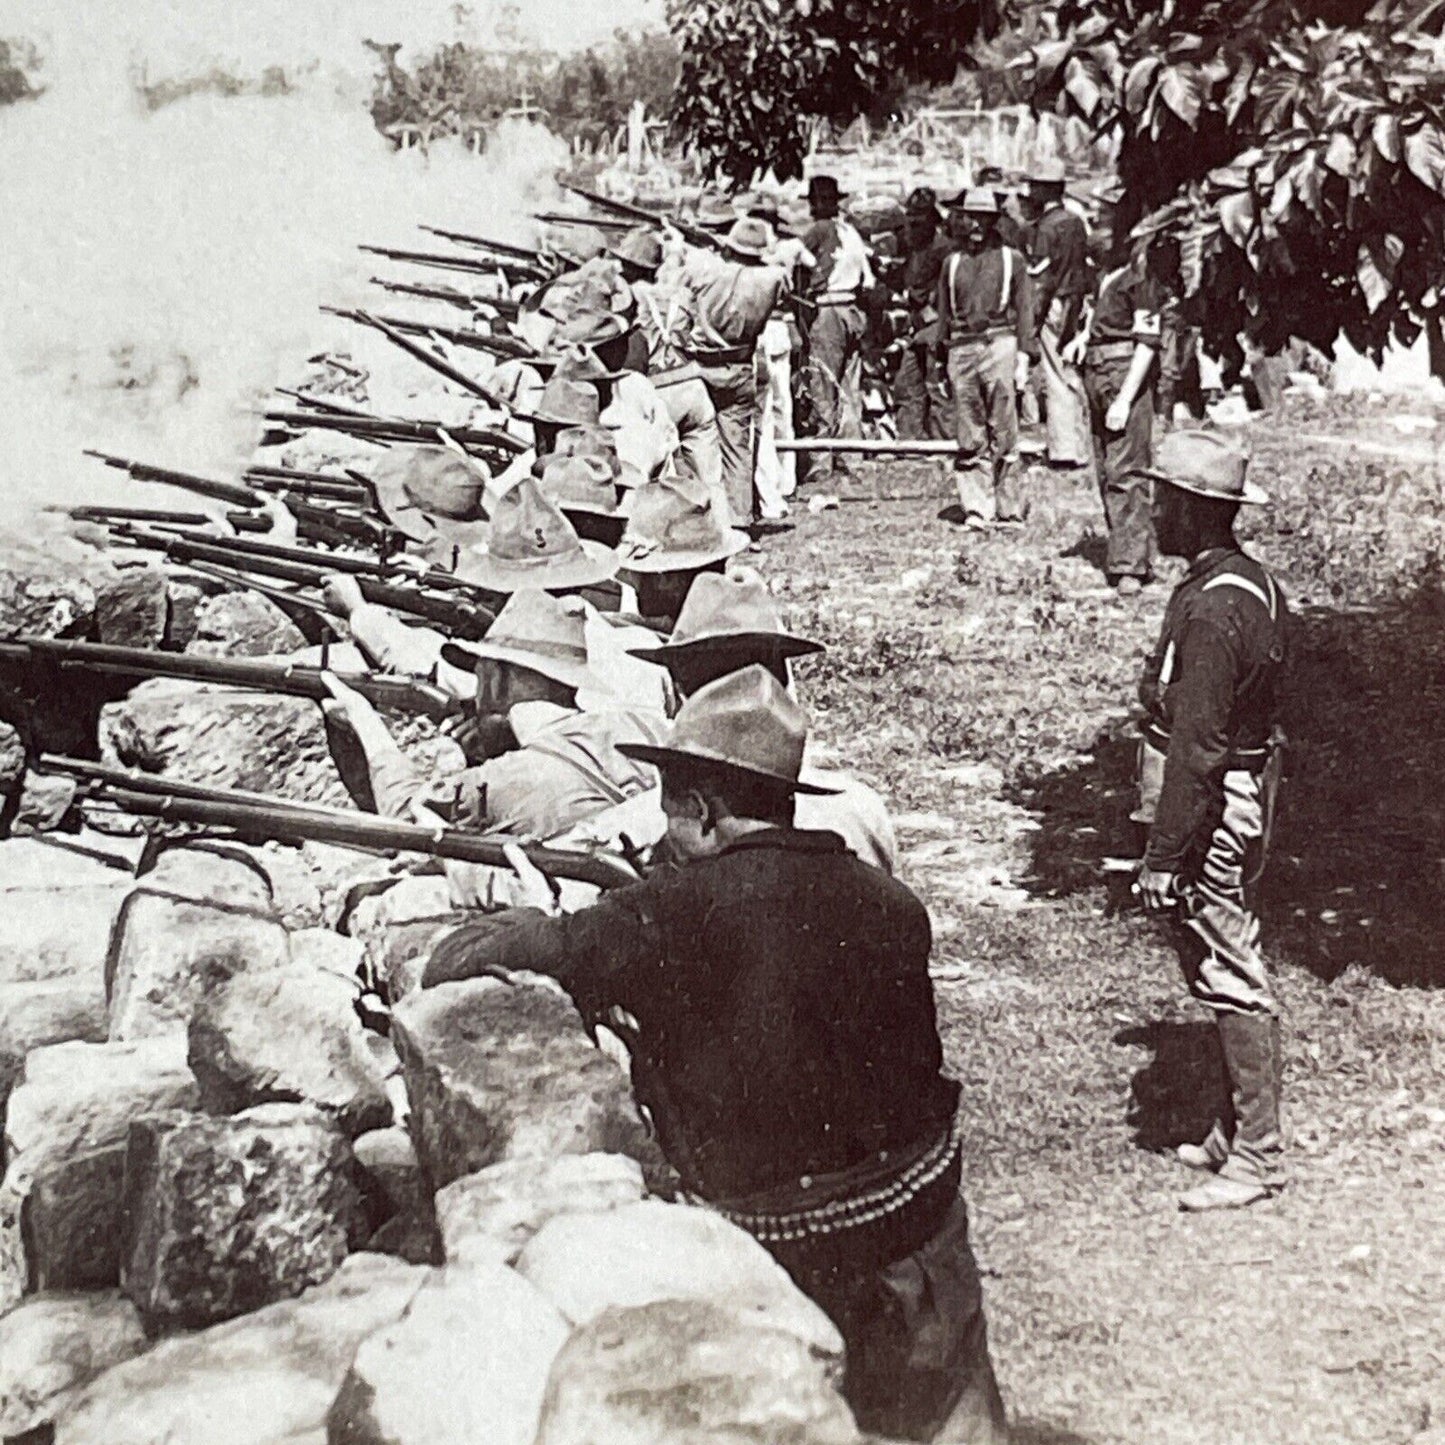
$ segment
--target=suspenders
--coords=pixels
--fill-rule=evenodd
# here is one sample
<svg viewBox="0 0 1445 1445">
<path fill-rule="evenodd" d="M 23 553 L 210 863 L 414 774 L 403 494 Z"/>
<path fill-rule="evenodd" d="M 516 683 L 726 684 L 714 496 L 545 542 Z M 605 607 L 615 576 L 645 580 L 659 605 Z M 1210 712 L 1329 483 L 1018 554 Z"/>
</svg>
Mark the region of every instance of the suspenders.
<svg viewBox="0 0 1445 1445">
<path fill-rule="evenodd" d="M 1015 256 L 1013 248 L 1004 245 L 1001 249 L 1002 271 L 1002 282 L 998 305 L 999 310 L 1006 313 L 1012 291 Z M 948 286 L 950 302 L 956 306 L 957 300 L 957 275 L 961 256 L 960 252 L 955 252 L 948 258 Z"/>
</svg>

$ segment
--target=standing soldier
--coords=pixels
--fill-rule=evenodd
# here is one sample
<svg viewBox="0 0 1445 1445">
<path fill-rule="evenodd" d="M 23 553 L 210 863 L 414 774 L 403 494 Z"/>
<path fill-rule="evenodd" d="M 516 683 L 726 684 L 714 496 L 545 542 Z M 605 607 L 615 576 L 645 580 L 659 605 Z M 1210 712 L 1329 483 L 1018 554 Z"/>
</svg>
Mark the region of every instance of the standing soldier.
<svg viewBox="0 0 1445 1445">
<path fill-rule="evenodd" d="M 1030 200 L 1039 214 L 1032 241 L 1030 276 L 1034 279 L 1044 394 L 1048 462 L 1054 467 L 1078 467 L 1087 464 L 1090 448 L 1088 401 L 1077 365 L 1062 353 L 1081 328 L 1084 301 L 1089 289 L 1087 229 L 1082 219 L 1064 205 L 1065 178 L 1062 162 L 1048 157 L 1036 163 L 1028 178 Z"/>
<path fill-rule="evenodd" d="M 945 439 L 952 434 L 952 420 L 941 394 L 941 372 L 933 357 L 939 340 L 936 303 L 939 274 L 951 247 L 946 237 L 940 233 L 937 197 L 932 187 L 919 187 L 907 197 L 902 232 L 904 254 L 900 280 L 901 302 L 907 314 L 901 354 L 892 385 L 898 435 L 903 438 Z"/>
<path fill-rule="evenodd" d="M 966 524 L 976 526 L 1023 521 L 1024 507 L 1018 484 L 1018 392 L 1027 385 L 1029 357 L 1036 351 L 1032 287 L 1023 255 L 999 239 L 997 202 L 991 191 L 973 188 L 955 198 L 951 209 L 960 248 L 947 258 L 940 274 L 937 305 L 941 338 L 935 355 L 946 360 L 948 381 L 952 391 L 958 452 L 955 463 L 959 502 Z"/>
<path fill-rule="evenodd" d="M 692 330 L 687 350 L 712 398 L 720 440 L 722 482 L 735 526 L 748 528 L 757 516 L 754 479 L 757 452 L 758 390 L 755 360 L 758 338 L 790 287 L 786 272 L 766 261 L 772 237 L 766 222 L 749 217 L 736 220 L 721 243 L 722 253 L 681 244 L 681 237 L 671 232 L 671 245 L 682 247 L 677 279 L 691 296 Z"/>
<path fill-rule="evenodd" d="M 1084 377 L 1097 472 L 1108 532 L 1105 571 L 1120 597 L 1136 596 L 1151 576 L 1153 544 L 1150 517 L 1150 461 L 1153 432 L 1154 395 L 1161 342 L 1161 315 L 1168 293 L 1152 271 L 1145 256 L 1135 255 L 1105 274 L 1099 286 L 1088 331 L 1075 340 L 1073 349 L 1084 349 Z"/>
<path fill-rule="evenodd" d="M 813 308 L 808 334 L 807 378 L 817 436 L 827 438 L 859 436 L 861 428 L 861 353 L 867 322 L 860 301 L 861 293 L 875 283 L 866 246 L 858 230 L 839 213 L 843 196 L 834 177 L 812 176 L 808 186 L 808 203 L 814 222 L 801 238 L 814 263 L 805 270 L 802 297 Z"/>
<path fill-rule="evenodd" d="M 1288 613 L 1281 591 L 1265 567 L 1243 551 L 1232 530 L 1240 504 L 1268 502 L 1266 494 L 1246 480 L 1246 458 L 1217 436 L 1200 430 L 1179 430 L 1162 439 L 1155 468 L 1154 520 L 1160 551 L 1189 560 L 1189 571 L 1170 599 L 1157 648 L 1147 664 L 1140 691 L 1148 715 L 1141 752 L 1141 807 L 1135 817 L 1149 824 L 1148 842 L 1136 889 L 1146 908 L 1177 909 L 1181 960 L 1190 990 L 1216 1017 L 1233 1119 L 1217 1121 L 1202 1145 L 1185 1145 L 1178 1150 L 1182 1163 L 1214 1175 L 1180 1199 L 1189 1212 L 1242 1207 L 1276 1194 L 1284 1182 L 1280 1117 L 1281 1055 L 1279 1010 L 1259 943 L 1259 924 L 1250 894 L 1266 859 L 1284 740 L 1277 724 L 1277 690 L 1286 653 Z"/>
</svg>

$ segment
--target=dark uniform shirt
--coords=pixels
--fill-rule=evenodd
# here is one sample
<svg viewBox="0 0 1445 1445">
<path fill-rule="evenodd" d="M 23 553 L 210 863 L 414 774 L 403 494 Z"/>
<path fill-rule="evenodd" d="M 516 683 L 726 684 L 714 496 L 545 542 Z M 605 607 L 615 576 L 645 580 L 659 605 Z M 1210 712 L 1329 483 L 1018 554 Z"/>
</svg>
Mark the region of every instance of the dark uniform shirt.
<svg viewBox="0 0 1445 1445">
<path fill-rule="evenodd" d="M 1038 356 L 1033 290 L 1024 256 L 1011 248 L 996 244 L 978 252 L 956 251 L 943 261 L 937 291 L 940 331 L 949 346 L 1012 331 L 1022 351 L 1033 358 Z"/>
<path fill-rule="evenodd" d="M 1136 261 L 1108 273 L 1101 279 L 1094 307 L 1090 348 L 1143 344 L 1158 349 L 1161 343 L 1161 315 L 1166 298 L 1164 289 L 1148 275 L 1141 261 Z"/>
<path fill-rule="evenodd" d="M 1031 273 L 1035 279 L 1038 308 L 1044 314 L 1055 297 L 1065 300 L 1081 298 L 1089 290 L 1088 235 L 1084 222 L 1063 205 L 1050 207 L 1040 218 L 1033 235 Z"/>
<path fill-rule="evenodd" d="M 525 913 L 513 927 L 484 926 L 449 937 L 434 954 L 427 978 L 477 973 L 481 967 L 536 970 L 558 979 L 590 1021 L 604 1021 L 613 1006 L 632 1014 L 640 1028 L 632 1044 L 635 1092 L 652 1114 L 664 1150 L 690 1189 L 712 1199 L 736 1197 L 799 1182 L 801 1177 L 849 1169 L 934 1135 L 953 1120 L 959 1085 L 944 1077 L 928 965 L 932 933 L 925 908 L 905 886 L 855 858 L 832 833 L 773 828 L 746 836 L 714 857 L 654 873 L 645 882 L 609 893 L 593 907 L 556 919 Z"/>
<path fill-rule="evenodd" d="M 1156 651 L 1147 659 L 1139 694 L 1148 715 L 1146 735 L 1166 752 L 1164 779 L 1145 858 L 1150 869 L 1176 872 L 1207 826 L 1212 826 L 1220 804 L 1222 776 L 1233 766 L 1256 766 L 1259 760 L 1240 756 L 1264 749 L 1276 718 L 1276 690 L 1286 656 L 1288 612 L 1282 593 L 1263 566 L 1236 547 L 1214 549 L 1198 556 L 1170 598 Z"/>
<path fill-rule="evenodd" d="M 943 234 L 936 234 L 927 242 L 908 251 L 904 258 L 899 277 L 900 298 L 908 313 L 912 339 L 916 344 L 930 345 L 941 339 L 937 331 L 937 294 L 940 271 L 953 246 Z"/>
</svg>

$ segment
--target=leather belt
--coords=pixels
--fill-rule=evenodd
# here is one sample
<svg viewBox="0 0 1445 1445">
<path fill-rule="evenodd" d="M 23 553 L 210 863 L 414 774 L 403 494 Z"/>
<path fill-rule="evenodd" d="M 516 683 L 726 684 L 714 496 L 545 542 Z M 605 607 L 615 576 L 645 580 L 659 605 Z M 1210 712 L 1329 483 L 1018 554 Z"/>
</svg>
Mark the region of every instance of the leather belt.
<svg viewBox="0 0 1445 1445">
<path fill-rule="evenodd" d="M 1261 774 L 1269 762 L 1274 749 L 1267 742 L 1255 747 L 1231 746 L 1226 758 L 1226 771 L 1238 770 Z M 1155 722 L 1143 723 L 1142 732 L 1147 741 L 1160 752 L 1167 753 L 1170 743 L 1170 734 Z"/>
<path fill-rule="evenodd" d="M 755 344 L 710 350 L 688 350 L 688 355 L 701 366 L 734 364 L 752 360 L 755 350 Z"/>
</svg>

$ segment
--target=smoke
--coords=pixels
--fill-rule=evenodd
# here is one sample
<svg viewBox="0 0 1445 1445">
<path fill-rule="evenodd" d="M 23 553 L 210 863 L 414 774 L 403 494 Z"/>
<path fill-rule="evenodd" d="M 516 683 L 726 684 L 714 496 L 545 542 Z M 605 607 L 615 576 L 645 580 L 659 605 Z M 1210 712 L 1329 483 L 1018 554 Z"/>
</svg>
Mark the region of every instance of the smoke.
<svg viewBox="0 0 1445 1445">
<path fill-rule="evenodd" d="M 252 453 L 267 392 L 304 372 L 308 355 L 351 342 L 346 324 L 318 314 L 320 303 L 376 303 L 366 281 L 377 261 L 355 250 L 361 241 L 419 248 L 418 221 L 523 242 L 531 235 L 525 215 L 550 196 L 550 174 L 566 157 L 562 143 L 534 126 L 505 124 L 479 158 L 460 147 L 397 154 L 375 130 L 366 108 L 377 60 L 362 39 L 431 45 L 450 36 L 457 7 L 324 1 L 223 5 L 217 0 L 133 0 L 114 18 L 88 6 L 31 0 L 33 14 L 0 0 L 0 34 L 30 38 L 44 58 L 41 98 L 0 109 L 0 165 L 6 197 L 0 216 L 0 474 L 12 506 L 99 499 L 136 501 L 136 487 L 80 455 L 86 445 L 217 476 L 231 475 Z M 151 109 L 141 87 L 183 97 Z"/>
</svg>

